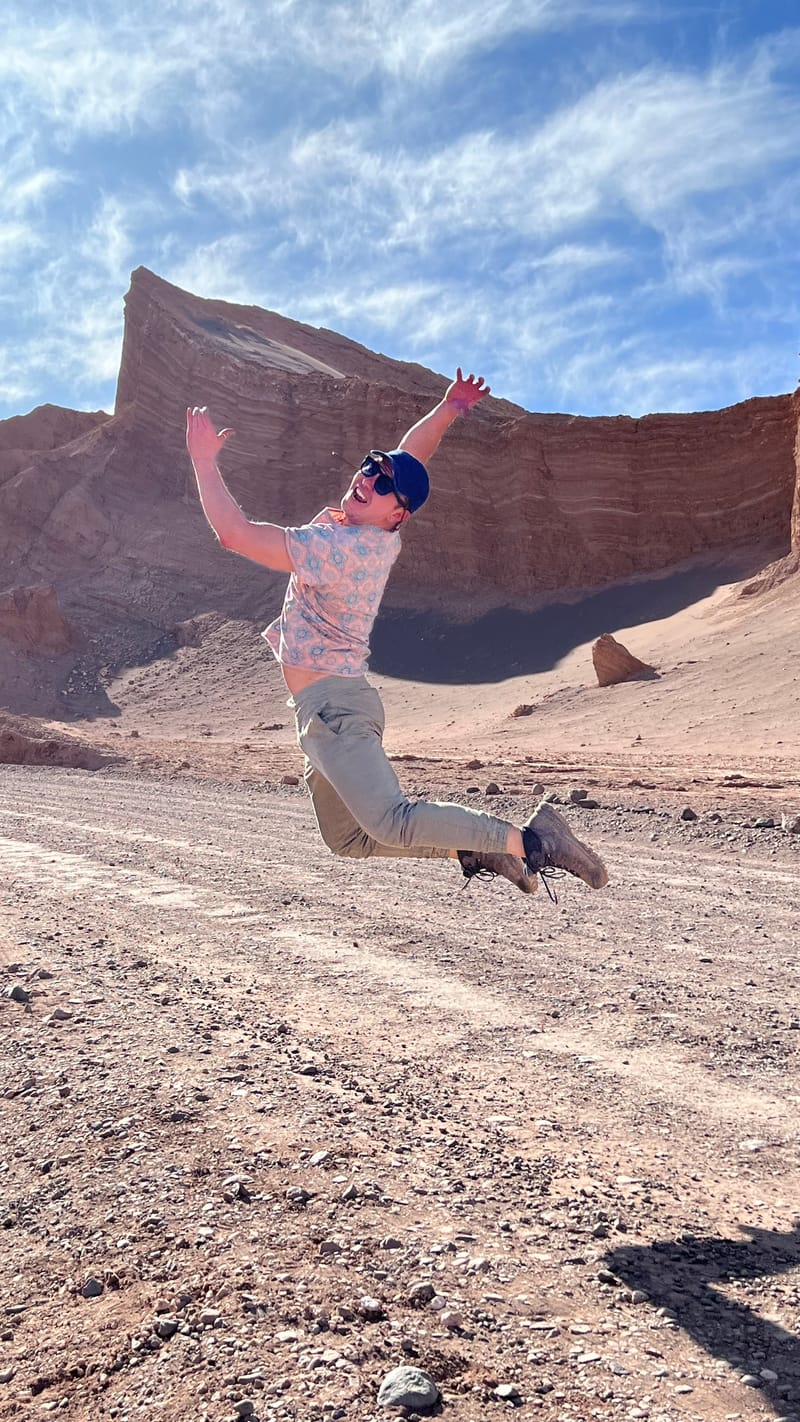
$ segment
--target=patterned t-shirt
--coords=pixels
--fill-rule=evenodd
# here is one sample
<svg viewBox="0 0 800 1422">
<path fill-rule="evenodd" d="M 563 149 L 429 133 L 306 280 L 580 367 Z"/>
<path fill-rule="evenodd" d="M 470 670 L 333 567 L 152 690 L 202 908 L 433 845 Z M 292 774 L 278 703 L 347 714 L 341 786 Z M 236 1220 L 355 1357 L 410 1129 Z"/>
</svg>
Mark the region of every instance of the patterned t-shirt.
<svg viewBox="0 0 800 1422">
<path fill-rule="evenodd" d="M 280 663 L 290 666 L 344 676 L 361 676 L 366 670 L 369 654 L 369 638 L 389 574 L 401 547 L 399 534 L 370 526 L 351 526 L 343 523 L 341 511 L 328 508 L 321 511 L 308 525 L 285 529 L 286 545 L 293 569 L 280 615 L 262 633 Z"/>
</svg>

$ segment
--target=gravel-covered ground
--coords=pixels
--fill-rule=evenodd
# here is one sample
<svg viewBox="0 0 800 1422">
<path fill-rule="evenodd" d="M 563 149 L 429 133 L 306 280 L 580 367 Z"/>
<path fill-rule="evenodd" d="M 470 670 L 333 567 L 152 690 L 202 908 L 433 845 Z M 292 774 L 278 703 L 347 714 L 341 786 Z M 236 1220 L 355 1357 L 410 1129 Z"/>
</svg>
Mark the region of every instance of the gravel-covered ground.
<svg viewBox="0 0 800 1422">
<path fill-rule="evenodd" d="M 400 1362 L 418 1363 L 441 1387 L 441 1415 L 469 1422 L 518 1411 L 554 1420 L 800 1418 L 800 986 L 798 979 L 800 835 L 754 825 L 769 799 L 704 785 L 693 823 L 678 816 L 693 794 L 591 788 L 601 807 L 564 811 L 606 857 L 612 881 L 602 894 L 561 880 L 558 904 L 518 894 L 504 881 L 464 889 L 455 863 L 334 861 L 320 843 L 301 790 L 136 772 L 0 767 L 1 1121 L 0 1416 L 224 1419 L 249 1414 L 265 1419 L 376 1419 L 380 1379 Z M 493 797 L 491 806 L 520 819 L 531 795 Z"/>
</svg>

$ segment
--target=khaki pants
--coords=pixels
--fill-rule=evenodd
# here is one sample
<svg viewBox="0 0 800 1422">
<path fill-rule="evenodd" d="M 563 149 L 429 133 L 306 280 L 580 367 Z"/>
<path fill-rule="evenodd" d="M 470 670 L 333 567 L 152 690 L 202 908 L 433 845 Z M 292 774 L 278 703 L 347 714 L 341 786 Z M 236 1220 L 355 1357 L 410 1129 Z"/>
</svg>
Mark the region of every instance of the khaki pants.
<svg viewBox="0 0 800 1422">
<path fill-rule="evenodd" d="M 305 755 L 305 778 L 322 838 L 335 854 L 348 857 L 447 857 L 448 851 L 457 849 L 504 853 L 510 824 L 493 816 L 455 804 L 408 800 L 382 747 L 384 712 L 379 694 L 364 678 L 330 676 L 312 684 L 290 700 L 296 715 L 298 741 Z"/>
</svg>

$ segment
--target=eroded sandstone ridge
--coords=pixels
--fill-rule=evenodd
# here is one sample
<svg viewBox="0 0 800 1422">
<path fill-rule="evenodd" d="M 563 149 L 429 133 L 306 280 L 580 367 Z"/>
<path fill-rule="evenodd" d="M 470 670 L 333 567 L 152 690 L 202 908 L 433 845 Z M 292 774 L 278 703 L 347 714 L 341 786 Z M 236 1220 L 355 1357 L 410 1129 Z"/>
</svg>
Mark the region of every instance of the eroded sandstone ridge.
<svg viewBox="0 0 800 1422">
<path fill-rule="evenodd" d="M 82 685 L 88 689 L 92 672 L 162 653 L 177 623 L 210 614 L 264 622 L 277 607 L 285 580 L 219 550 L 205 523 L 195 495 L 183 441 L 185 407 L 199 402 L 238 434 L 225 453 L 225 470 L 234 493 L 251 516 L 288 523 L 306 521 L 325 501 L 336 501 L 360 457 L 372 445 L 390 446 L 445 390 L 446 377 L 378 355 L 333 332 L 312 328 L 260 309 L 195 298 L 139 268 L 126 299 L 125 335 L 114 416 L 46 408 L 0 425 L 0 592 L 41 583 L 52 587 L 82 642 Z M 523 609 L 672 565 L 699 553 L 756 544 L 778 557 L 800 542 L 800 511 L 796 489 L 798 401 L 789 395 L 752 400 L 712 413 L 603 418 L 538 415 L 492 397 L 448 435 L 432 465 L 434 496 L 404 537 L 405 550 L 387 590 L 387 605 L 442 612 L 463 619 L 504 605 Z M 49 672 L 13 660 L 0 630 L 0 696 L 13 674 L 21 709 L 51 711 L 78 695 L 67 652 L 53 656 Z"/>
</svg>

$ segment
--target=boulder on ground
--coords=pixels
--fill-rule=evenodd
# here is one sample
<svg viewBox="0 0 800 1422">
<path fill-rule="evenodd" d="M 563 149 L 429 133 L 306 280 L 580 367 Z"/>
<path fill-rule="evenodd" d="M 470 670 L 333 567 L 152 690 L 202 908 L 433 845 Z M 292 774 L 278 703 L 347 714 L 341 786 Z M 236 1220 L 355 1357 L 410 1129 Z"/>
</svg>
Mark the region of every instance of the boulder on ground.
<svg viewBox="0 0 800 1422">
<path fill-rule="evenodd" d="M 379 1407 L 403 1407 L 410 1410 L 427 1409 L 435 1405 L 439 1397 L 439 1388 L 433 1379 L 424 1371 L 414 1365 L 401 1365 L 389 1372 L 384 1378 L 379 1390 L 377 1400 Z"/>
<path fill-rule="evenodd" d="M 610 634 L 602 634 L 592 646 L 592 658 L 599 686 L 603 687 L 619 683 L 637 677 L 657 675 L 654 668 L 644 663 L 632 654 Z"/>
</svg>

